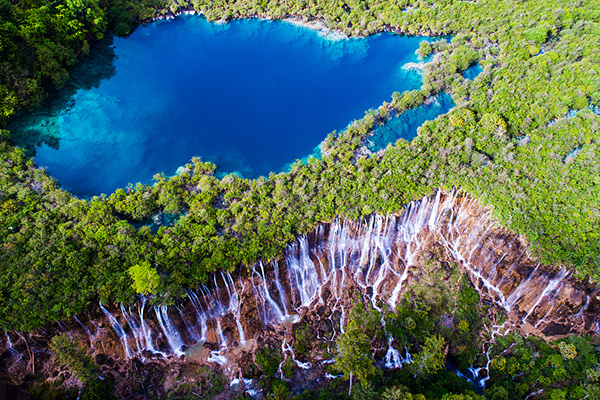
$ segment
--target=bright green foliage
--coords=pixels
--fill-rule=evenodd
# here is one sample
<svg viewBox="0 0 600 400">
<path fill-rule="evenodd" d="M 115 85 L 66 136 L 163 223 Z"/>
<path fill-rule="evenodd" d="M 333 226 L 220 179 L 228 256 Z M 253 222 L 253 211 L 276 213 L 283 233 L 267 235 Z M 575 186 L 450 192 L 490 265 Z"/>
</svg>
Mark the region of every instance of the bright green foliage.
<svg viewBox="0 0 600 400">
<path fill-rule="evenodd" d="M 492 113 L 485 113 L 481 118 L 479 122 L 485 131 L 490 134 L 496 134 L 500 136 L 506 135 L 507 128 L 506 123 L 502 117 L 496 114 Z"/>
<path fill-rule="evenodd" d="M 215 165 L 194 158 L 180 177 L 157 176 L 157 186 L 140 185 L 87 201 L 71 197 L 20 151 L 7 145 L 5 133 L 0 134 L 0 327 L 31 330 L 86 310 L 93 301 L 130 303 L 138 292 L 157 292 L 163 300 L 184 295 L 184 288 L 204 282 L 211 271 L 279 257 L 295 234 L 306 234 L 318 224 L 338 217 L 359 218 L 375 212 L 396 214 L 408 202 L 440 188 L 460 187 L 491 207 L 501 223 L 524 236 L 544 262 L 576 266 L 578 273 L 600 279 L 600 171 L 598 138 L 600 94 L 599 67 L 600 9 L 597 3 L 568 0 L 501 2 L 494 0 L 433 2 L 372 0 L 339 2 L 323 0 L 274 2 L 193 0 L 192 5 L 210 20 L 255 17 L 317 19 L 350 35 L 375 33 L 387 26 L 406 34 L 453 35 L 451 43 L 443 40 L 420 46 L 421 55 L 436 54 L 425 68 L 421 90 L 396 94 L 339 134 L 332 132 L 322 144 L 323 159 L 293 164 L 292 171 L 250 181 L 233 176 L 214 178 Z M 50 89 L 61 86 L 68 78 L 68 69 L 108 30 L 127 35 L 138 21 L 189 5 L 184 1 L 76 0 L 10 2 L 0 0 L 0 127 L 14 113 L 37 105 Z M 596 350 L 586 338 L 571 339 L 552 346 L 533 338 L 508 337 L 497 339 L 486 397 L 494 399 L 521 399 L 542 387 L 548 398 L 600 398 Z M 387 318 L 395 341 L 415 355 L 439 353 L 443 338 L 449 346 L 449 356 L 461 369 L 471 364 L 479 346 L 482 323 L 477 294 L 467 283 L 458 283 L 459 290 L 415 285 Z M 389 147 L 383 156 L 366 156 L 358 151 L 376 124 L 385 121 L 390 113 L 412 109 L 443 90 L 451 94 L 458 109 L 423 125 L 412 143 L 401 140 Z M 378 332 L 351 319 L 338 344 L 348 374 L 356 366 L 365 377 L 374 373 L 369 344 Z M 148 227 L 137 230 L 130 224 L 150 218 L 158 213 L 178 215 L 178 221 L 153 233 Z M 277 349 L 255 355 L 259 366 L 268 377 L 274 376 L 281 357 Z M 85 378 L 89 360 L 57 338 L 68 359 Z M 477 61 L 484 71 L 474 82 L 463 79 L 459 74 Z M 142 270 L 142 286 L 131 285 L 131 270 Z M 443 369 L 426 379 L 446 379 Z M 439 357 L 422 357 L 417 364 L 422 366 Z M 355 352 L 352 343 L 362 344 L 362 351 Z M 406 393 L 406 399 L 422 396 Z"/>
<path fill-rule="evenodd" d="M 413 362 L 408 366 L 415 375 L 422 376 L 435 373 L 435 372 L 444 367 L 445 358 L 444 354 L 445 342 L 444 338 L 438 335 L 434 335 L 427 338 L 420 352 L 413 357 Z"/>
<path fill-rule="evenodd" d="M 133 287 L 136 293 L 145 295 L 154 294 L 158 289 L 160 282 L 160 278 L 156 269 L 151 266 L 148 262 L 143 262 L 128 269 L 128 272 L 133 280 Z"/>
<path fill-rule="evenodd" d="M 0 286 L 0 323 L 3 329 L 33 329 L 83 311 L 98 299 L 104 302 L 130 302 L 137 293 L 131 287 L 129 269 L 146 261 L 161 274 L 160 298 L 168 301 L 185 294 L 184 288 L 203 282 L 211 271 L 279 257 L 296 234 L 306 234 L 318 224 L 338 217 L 359 218 L 372 213 L 398 213 L 407 202 L 432 193 L 435 189 L 459 187 L 491 207 L 500 223 L 523 235 L 543 262 L 575 266 L 579 274 L 600 278 L 600 215 L 600 170 L 597 134 L 600 116 L 587 107 L 600 105 L 598 4 L 591 2 L 583 7 L 577 0 L 521 1 L 506 6 L 493 0 L 441 2 L 367 0 L 347 3 L 321 0 L 275 2 L 194 0 L 193 6 L 211 20 L 261 16 L 279 19 L 290 15 L 319 20 L 350 35 L 375 33 L 387 26 L 406 34 L 452 35 L 452 41 L 441 40 L 431 43 L 432 61 L 426 65 L 421 90 L 393 94 L 381 107 L 368 111 L 344 132 L 330 134 L 322 145 L 322 159 L 294 164 L 290 173 L 276 174 L 251 181 L 232 176 L 217 180 L 213 175 L 215 166 L 195 159 L 186 167 L 187 173 L 168 179 L 158 175 L 156 187 L 140 185 L 87 201 L 72 198 L 20 151 L 0 143 Z M 64 0 L 56 2 L 0 2 L 0 119 L 39 103 L 48 89 L 61 85 L 69 77 L 66 68 L 93 47 L 93 42 L 108 29 L 125 34 L 138 21 L 188 4 L 173 0 L 158 4 L 131 0 Z M 374 126 L 394 110 L 402 112 L 443 91 L 451 93 L 458 110 L 424 124 L 411 144 L 401 139 L 379 156 L 365 154 L 363 146 Z M 135 229 L 131 223 L 148 219 L 159 213 L 176 215 L 178 220 L 154 233 L 148 228 Z M 459 72 L 475 61 L 483 67 L 483 73 L 473 81 L 463 79 Z M 417 315 L 408 315 L 416 322 L 416 336 L 422 325 Z M 467 315 L 463 318 L 475 332 L 477 328 Z M 465 331 L 460 340 L 467 344 L 470 336 Z"/>
<path fill-rule="evenodd" d="M 469 66 L 477 60 L 478 56 L 477 52 L 467 46 L 463 45 L 458 47 L 452 52 L 451 59 L 452 62 L 455 66 L 457 71 L 463 71 L 469 68 Z"/>
<path fill-rule="evenodd" d="M 485 393 L 487 398 L 502 400 L 522 399 L 531 393 L 541 389 L 551 398 L 579 399 L 585 397 L 586 392 L 593 393 L 598 389 L 597 382 L 596 365 L 600 360 L 596 352 L 596 348 L 591 342 L 590 338 L 572 336 L 566 341 L 562 341 L 558 343 L 548 343 L 539 338 L 532 337 L 524 338 L 517 335 L 508 335 L 497 339 L 491 355 L 495 361 L 492 363 L 490 384 Z M 505 368 L 498 368 L 500 359 L 505 359 Z M 567 349 L 568 357 L 564 357 L 562 348 Z M 513 379 L 517 375 L 519 379 Z"/>
<path fill-rule="evenodd" d="M 575 344 L 572 343 L 560 342 L 558 347 L 559 347 L 562 358 L 566 360 L 574 360 L 577 355 Z"/>
<path fill-rule="evenodd" d="M 453 126 L 458 127 L 464 127 L 471 124 L 475 122 L 476 118 L 474 113 L 470 109 L 464 108 L 459 109 L 453 112 L 449 115 L 449 119 Z"/>
<path fill-rule="evenodd" d="M 433 50 L 433 49 L 430 42 L 426 41 L 422 41 L 420 44 L 418 51 L 418 55 L 422 57 L 423 58 L 425 58 L 429 56 Z"/>
<path fill-rule="evenodd" d="M 490 367 L 491 368 L 496 371 L 504 371 L 504 370 L 506 366 L 506 359 L 502 356 L 498 356 L 491 360 Z"/>
</svg>

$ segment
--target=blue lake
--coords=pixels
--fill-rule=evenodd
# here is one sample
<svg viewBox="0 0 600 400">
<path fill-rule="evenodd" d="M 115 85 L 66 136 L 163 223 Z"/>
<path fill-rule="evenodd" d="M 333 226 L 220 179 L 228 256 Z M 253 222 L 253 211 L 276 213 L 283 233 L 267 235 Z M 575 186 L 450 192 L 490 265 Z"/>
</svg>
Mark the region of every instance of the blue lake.
<svg viewBox="0 0 600 400">
<path fill-rule="evenodd" d="M 173 20 L 156 22 L 142 27 L 126 38 L 114 38 L 112 43 L 82 63 L 84 72 L 75 71 L 60 100 L 16 120 L 11 126 L 16 144 L 36 148 L 36 162 L 47 169 L 68 191 L 83 197 L 111 192 L 130 183 L 151 183 L 155 173 L 173 175 L 178 167 L 186 163 L 194 156 L 216 163 L 220 173 L 236 172 L 250 178 L 280 171 L 292 162 L 309 154 L 332 130 L 342 130 L 351 122 L 362 117 L 365 111 L 391 100 L 391 93 L 419 88 L 422 80 L 418 72 L 402 66 L 417 61 L 415 52 L 423 38 L 383 34 L 367 38 L 341 39 L 281 21 L 241 20 L 223 24 L 211 23 L 198 16 L 182 16 Z"/>
</svg>

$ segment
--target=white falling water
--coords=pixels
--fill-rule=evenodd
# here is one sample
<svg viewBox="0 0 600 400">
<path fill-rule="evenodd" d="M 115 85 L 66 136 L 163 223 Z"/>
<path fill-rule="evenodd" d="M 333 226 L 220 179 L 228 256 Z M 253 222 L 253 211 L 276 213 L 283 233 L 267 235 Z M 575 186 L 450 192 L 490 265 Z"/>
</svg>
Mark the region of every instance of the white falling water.
<svg viewBox="0 0 600 400">
<path fill-rule="evenodd" d="M 14 350 L 14 348 L 11 340 L 10 337 L 7 332 L 4 332 L 6 338 L 7 350 L 12 351 Z"/>
<path fill-rule="evenodd" d="M 176 328 L 173 324 L 168 314 L 168 310 L 166 304 L 161 306 L 155 306 L 154 308 L 157 320 L 170 346 L 172 351 L 175 355 L 180 356 L 184 354 L 181 350 L 184 345 L 180 334 Z"/>
<path fill-rule="evenodd" d="M 410 354 L 407 349 L 404 358 L 398 350 L 394 348 L 392 344 L 393 338 L 390 336 L 388 340 L 388 349 L 384 359 L 385 363 L 385 367 L 389 369 L 394 368 L 401 368 L 405 364 L 412 363 L 412 359 Z"/>
<path fill-rule="evenodd" d="M 77 316 L 74 316 L 74 318 L 78 323 L 84 330 L 88 336 L 90 343 L 90 347 L 92 350 L 93 351 L 95 350 L 94 346 L 94 342 L 95 338 L 94 335 L 92 335 L 91 331 L 81 322 Z"/>
<path fill-rule="evenodd" d="M 562 269 L 558 275 L 554 278 L 549 281 L 547 285 L 543 290 L 541 294 L 535 304 L 531 308 L 523 319 L 523 322 L 525 322 L 538 306 L 545 297 L 555 290 L 558 286 L 563 284 L 563 279 L 567 276 L 568 272 L 566 269 Z"/>
<path fill-rule="evenodd" d="M 144 350 L 144 349 L 157 354 L 164 355 L 164 353 L 160 352 L 155 348 L 151 330 L 147 324 L 144 317 L 144 311 L 147 300 L 144 296 L 142 303 L 143 306 L 139 307 L 140 327 L 140 332 L 142 339 L 143 347 L 138 350 Z"/>
<path fill-rule="evenodd" d="M 123 344 L 126 357 L 131 358 L 134 354 L 129 346 L 128 341 L 129 340 L 128 336 L 123 329 L 115 317 L 100 303 L 100 307 L 106 317 L 109 321 L 115 332 L 120 339 Z"/>
<path fill-rule="evenodd" d="M 508 312 L 521 316 L 521 320 L 541 329 L 563 309 L 559 302 L 565 292 L 574 291 L 570 272 L 565 269 L 557 271 L 529 259 L 524 249 L 515 252 L 511 249 L 519 245 L 515 234 L 508 240 L 493 239 L 503 232 L 490 217 L 490 212 L 477 205 L 474 200 L 459 196 L 457 190 L 447 194 L 440 193 L 408 204 L 401 216 L 373 215 L 363 222 L 340 220 L 318 226 L 311 235 L 299 237 L 289 245 L 281 260 L 268 263 L 258 262 L 249 268 L 247 278 L 233 278 L 229 271 L 211 275 L 211 288 L 203 284 L 196 290 L 187 290 L 188 305 L 154 307 L 154 316 L 144 316 L 145 298 L 139 306 L 138 315 L 121 306 L 121 312 L 127 324 L 127 333 L 113 315 L 101 305 L 102 310 L 123 344 L 127 357 L 138 355 L 145 350 L 158 354 L 160 339 L 165 338 L 171 354 L 182 355 L 184 347 L 210 340 L 218 342 L 219 350 L 211 352 L 208 360 L 226 366 L 228 350 L 237 342 L 226 337 L 237 337 L 241 346 L 254 337 L 248 337 L 242 313 L 242 300 L 251 297 L 256 306 L 260 324 L 274 326 L 296 322 L 307 309 L 324 305 L 326 312 L 315 317 L 321 322 L 327 321 L 333 331 L 333 338 L 320 338 L 329 345 L 343 328 L 347 313 L 344 307 L 349 286 L 358 287 L 369 300 L 374 308 L 382 313 L 395 309 L 402 294 L 411 281 L 414 269 L 422 263 L 421 257 L 432 240 L 440 244 L 467 273 L 481 296 L 493 300 Z M 407 352 L 404 357 L 393 345 L 390 337 L 384 363 L 388 368 L 398 368 L 412 360 Z M 591 327 L 596 323 L 584 312 L 590 301 L 590 294 L 583 294 L 581 306 L 572 318 Z M 295 358 L 291 344 L 284 341 L 281 350 L 301 368 L 309 366 Z M 487 367 L 472 370 L 473 379 L 485 385 Z M 492 343 L 487 343 L 483 353 L 488 354 Z"/>
<path fill-rule="evenodd" d="M 241 345 L 246 345 L 245 333 L 240 320 L 241 316 L 241 304 L 239 296 L 236 289 L 234 281 L 228 270 L 226 276 L 221 272 L 222 277 L 226 287 L 229 297 L 229 302 L 228 311 L 234 315 L 237 327 Z M 242 285 L 242 293 L 244 288 L 243 282 L 240 281 Z"/>
</svg>

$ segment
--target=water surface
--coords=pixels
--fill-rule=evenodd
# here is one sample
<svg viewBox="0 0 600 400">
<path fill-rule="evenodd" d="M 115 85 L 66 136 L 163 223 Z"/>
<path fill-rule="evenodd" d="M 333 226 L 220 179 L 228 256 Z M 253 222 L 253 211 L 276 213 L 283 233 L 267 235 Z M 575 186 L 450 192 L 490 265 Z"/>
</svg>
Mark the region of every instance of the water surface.
<svg viewBox="0 0 600 400">
<path fill-rule="evenodd" d="M 462 77 L 469 80 L 473 80 L 483 72 L 483 68 L 478 64 L 475 64 L 464 71 Z"/>
<path fill-rule="evenodd" d="M 84 197 L 111 192 L 130 183 L 151 183 L 153 175 L 161 172 L 170 175 L 194 156 L 217 163 L 218 171 L 225 173 L 236 171 L 246 177 L 254 177 L 280 171 L 287 164 L 310 153 L 333 130 L 340 130 L 372 108 L 391 98 L 391 94 L 421 87 L 421 75 L 402 66 L 417 61 L 414 52 L 423 38 L 385 34 L 359 39 L 340 39 L 282 21 L 240 20 L 225 24 L 210 23 L 200 16 L 185 16 L 144 26 L 126 38 L 115 38 L 102 67 L 95 83 L 69 82 L 68 101 L 58 107 L 51 107 L 17 120 L 12 126 L 18 145 L 37 144 L 36 162 L 47 169 L 67 190 Z"/>
<path fill-rule="evenodd" d="M 367 138 L 367 147 L 374 152 L 384 149 L 390 144 L 394 143 L 400 138 L 410 141 L 417 135 L 417 130 L 426 121 L 435 119 L 438 116 L 446 113 L 455 105 L 450 95 L 446 94 L 442 94 L 431 98 L 424 104 L 416 108 L 408 110 L 398 115 L 393 116 L 386 124 L 377 127 L 373 130 L 373 134 Z"/>
</svg>

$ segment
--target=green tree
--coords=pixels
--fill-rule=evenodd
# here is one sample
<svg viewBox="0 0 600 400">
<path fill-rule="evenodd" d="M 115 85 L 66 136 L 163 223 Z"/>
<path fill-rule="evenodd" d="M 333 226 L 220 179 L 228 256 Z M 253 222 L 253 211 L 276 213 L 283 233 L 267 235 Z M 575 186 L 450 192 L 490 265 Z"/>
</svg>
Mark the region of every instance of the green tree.
<svg viewBox="0 0 600 400">
<path fill-rule="evenodd" d="M 478 53 L 472 49 L 466 46 L 460 46 L 454 50 L 451 56 L 451 59 L 453 63 L 459 71 L 463 71 L 467 69 L 470 65 L 476 61 L 478 57 Z"/>
<path fill-rule="evenodd" d="M 142 262 L 128 269 L 128 272 L 133 281 L 132 287 L 137 293 L 145 295 L 152 294 L 156 292 L 159 286 L 160 278 L 156 269 L 152 267 L 148 262 Z"/>
<path fill-rule="evenodd" d="M 286 400 L 290 397 L 290 392 L 285 382 L 279 380 L 275 380 L 272 385 L 272 393 L 267 396 L 267 400 Z"/>
<path fill-rule="evenodd" d="M 428 336 L 424 345 L 419 353 L 414 356 L 413 363 L 409 364 L 409 367 L 412 373 L 419 376 L 423 376 L 431 374 L 443 368 L 445 359 L 444 353 L 445 341 L 443 337 L 439 335 Z"/>
<path fill-rule="evenodd" d="M 98 375 L 98 368 L 91 356 L 87 354 L 83 348 L 79 347 L 74 340 L 65 334 L 60 334 L 53 337 L 50 343 L 50 349 L 58 363 L 68 367 L 73 373 L 76 378 L 86 385 L 93 381 Z"/>
<path fill-rule="evenodd" d="M 408 388 L 404 386 L 395 386 L 386 388 L 381 397 L 382 400 L 426 400 L 425 396 L 421 394 L 414 395 L 410 392 Z"/>
<path fill-rule="evenodd" d="M 582 386 L 587 399 L 592 400 L 600 400 L 600 370 L 599 366 L 595 366 L 597 367 L 586 370 L 586 382 Z"/>
<path fill-rule="evenodd" d="M 352 386 L 352 379 L 355 374 L 361 384 L 366 384 L 368 377 L 376 373 L 376 369 L 371 356 L 371 342 L 362 320 L 351 320 L 347 324 L 345 332 L 338 337 L 337 342 L 337 347 L 336 368 L 343 372 L 345 377 L 350 380 L 349 394 L 351 394 Z"/>
<path fill-rule="evenodd" d="M 559 344 L 559 348 L 561 355 L 564 360 L 574 360 L 577 355 L 577 351 L 575 345 L 572 343 L 560 342 Z"/>
<path fill-rule="evenodd" d="M 366 383 L 359 385 L 355 391 L 352 395 L 352 400 L 373 400 L 379 398 L 375 385 L 370 382 L 371 381 L 366 381 Z"/>
<path fill-rule="evenodd" d="M 431 45 L 428 41 L 422 41 L 420 44 L 419 48 L 417 51 L 419 56 L 423 57 L 424 58 L 428 57 L 431 53 L 433 49 Z"/>
</svg>

